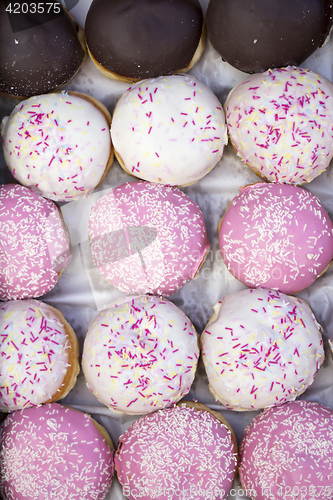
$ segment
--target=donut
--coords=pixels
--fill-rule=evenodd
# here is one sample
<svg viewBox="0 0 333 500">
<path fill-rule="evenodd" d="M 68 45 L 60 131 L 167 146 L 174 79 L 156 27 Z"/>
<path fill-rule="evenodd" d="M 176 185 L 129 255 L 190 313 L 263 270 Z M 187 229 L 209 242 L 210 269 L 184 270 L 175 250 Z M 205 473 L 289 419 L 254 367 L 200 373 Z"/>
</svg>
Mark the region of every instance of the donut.
<svg viewBox="0 0 333 500">
<path fill-rule="evenodd" d="M 265 410 L 257 416 L 245 430 L 244 436 L 240 448 L 240 458 L 239 471 L 242 484 L 251 498 L 258 500 L 274 500 L 291 497 L 309 500 L 316 498 L 331 500 L 333 496 L 333 471 L 332 466 L 333 424 L 333 411 L 314 402 L 298 400 Z"/>
<path fill-rule="evenodd" d="M 31 97 L 17 105 L 10 116 L 3 119 L 1 129 L 5 160 L 14 177 L 22 184 L 33 189 L 39 194 L 56 201 L 72 201 L 86 196 L 101 183 L 112 164 L 113 156 L 110 133 L 111 118 L 106 108 L 94 98 L 85 94 L 65 91 L 63 92 Z"/>
<path fill-rule="evenodd" d="M 63 86 L 71 80 L 81 67 L 86 55 L 85 39 L 82 29 L 58 2 L 38 5 L 27 2 L 29 4 L 1 2 L 0 7 L 0 92 L 15 97 L 28 97 L 48 92 Z"/>
<path fill-rule="evenodd" d="M 51 290 L 56 284 L 61 274 L 65 270 L 71 259 L 68 235 L 62 217 L 58 208 L 53 202 L 42 197 L 26 187 L 14 184 L 0 185 L 0 239 L 1 243 L 0 262 L 0 301 L 38 297 Z"/>
<path fill-rule="evenodd" d="M 128 294 L 151 294 L 168 296 L 174 293 L 187 282 L 195 277 L 210 247 L 207 237 L 204 218 L 197 204 L 176 187 L 167 186 L 139 181 L 120 185 L 98 200 L 92 209 L 89 221 L 88 231 L 93 264 L 105 278 L 119 290 Z"/>
<path fill-rule="evenodd" d="M 240 83 L 230 92 L 225 103 L 225 108 L 229 137 L 237 155 L 245 163 L 260 177 L 268 181 L 292 184 L 306 184 L 326 170 L 333 156 L 333 84 L 324 77 L 306 68 L 287 67 L 268 71 L 262 74 L 251 75 Z"/>
<path fill-rule="evenodd" d="M 273 290 L 257 289 L 246 289 L 227 296 L 214 307 L 214 313 L 201 337 L 202 355 L 209 383 L 209 387 L 216 400 L 230 409 L 239 411 L 260 409 L 264 407 L 276 405 L 293 400 L 305 391 L 314 382 L 314 377 L 325 358 L 320 328 L 310 308 L 303 300 Z"/>
<path fill-rule="evenodd" d="M 324 77 L 306 68 L 287 67 L 268 71 L 262 74 L 251 75 L 240 83 L 230 92 L 224 105 L 230 141 L 242 161 L 252 168 L 257 175 L 268 181 L 295 184 L 304 184 L 310 182 L 328 167 L 333 155 L 333 84 Z"/>
<path fill-rule="evenodd" d="M 28 500 L 40 498 L 44 500 L 58 499 L 87 500 L 103 500 L 111 485 L 114 463 L 112 442 L 105 429 L 87 414 L 53 403 L 42 406 L 20 410 L 8 415 L 0 429 L 0 490 L 3 500 Z"/>
<path fill-rule="evenodd" d="M 198 0 L 131 0 L 110 0 L 106 2 L 102 0 L 94 0 L 91 5 L 86 17 L 85 30 L 88 49 L 91 59 L 100 71 L 107 77 L 129 82 L 137 81 L 146 78 L 151 78 L 180 71 L 184 72 L 190 69 L 199 59 L 204 49 L 205 43 L 205 30 L 203 13 Z"/>
<path fill-rule="evenodd" d="M 307 0 L 297 1 L 281 0 L 277 1 L 267 0 L 253 0 L 249 2 L 242 0 L 210 0 L 206 15 L 208 37 L 213 47 L 227 63 L 240 70 L 247 73 L 263 72 L 269 69 L 291 65 L 300 65 L 319 47 L 323 44 L 330 31 L 332 15 L 332 8 L 330 0 Z"/>
<path fill-rule="evenodd" d="M 1 359 L 0 382 L 0 411 L 8 412 L 57 400 L 64 398 L 74 386 L 80 369 L 78 360 L 79 350 L 78 342 L 75 333 L 60 311 L 47 304 L 37 300 L 20 300 L 0 303 L 0 353 Z"/>
<path fill-rule="evenodd" d="M 168 300 L 153 296 L 119 298 L 95 318 L 89 328 L 85 340 L 82 361 L 82 366 L 88 387 L 101 402 L 113 410 L 129 414 L 145 414 L 177 402 L 188 393 L 194 378 L 199 355 L 198 336 L 191 322 L 184 313 Z"/>
<path fill-rule="evenodd" d="M 129 88 L 119 100 L 114 111 L 111 129 L 111 135 L 117 159 L 126 172 L 141 179 L 163 184 L 184 186 L 195 182 L 208 173 L 221 158 L 227 141 L 227 131 L 222 106 L 211 90 L 193 76 L 187 75 L 174 75 L 141 81 Z"/>
<path fill-rule="evenodd" d="M 240 281 L 251 288 L 260 287 L 278 290 L 288 294 L 295 294 L 308 287 L 325 271 L 333 258 L 333 225 L 328 214 L 317 198 L 305 189 L 292 185 L 257 183 L 240 189 L 240 193 L 233 199 L 219 224 L 219 243 L 223 259 L 229 271 Z"/>
<path fill-rule="evenodd" d="M 115 456 L 115 464 L 119 481 L 122 486 L 124 495 L 130 500 L 138 498 L 145 500 L 156 498 L 160 500 L 175 500 L 181 498 L 209 499 L 213 500 L 224 499 L 231 488 L 237 464 L 237 446 L 233 432 L 229 424 L 220 413 L 214 412 L 201 403 L 186 402 L 163 409 L 140 418 L 121 436 Z"/>
</svg>

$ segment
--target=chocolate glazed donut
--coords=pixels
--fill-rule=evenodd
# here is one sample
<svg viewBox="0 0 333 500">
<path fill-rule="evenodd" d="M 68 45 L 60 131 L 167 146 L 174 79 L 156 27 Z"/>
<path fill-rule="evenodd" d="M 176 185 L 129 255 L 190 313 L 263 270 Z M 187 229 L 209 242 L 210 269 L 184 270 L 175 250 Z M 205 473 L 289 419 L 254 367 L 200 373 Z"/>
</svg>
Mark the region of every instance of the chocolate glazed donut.
<svg viewBox="0 0 333 500">
<path fill-rule="evenodd" d="M 94 0 L 87 15 L 85 31 L 88 48 L 95 64 L 99 65 L 102 72 L 110 77 L 126 77 L 130 79 L 137 79 L 150 78 L 183 70 L 189 66 L 199 44 L 203 31 L 203 14 L 199 0 L 109 0 Z M 115 75 L 109 75 L 103 70 L 104 68 Z"/>
<path fill-rule="evenodd" d="M 26 13 L 21 12 L 11 13 L 6 8 L 9 2 L 0 0 L 0 92 L 17 97 L 27 97 L 48 92 L 61 87 L 71 80 L 81 66 L 86 54 L 83 31 L 61 5 L 56 2 L 54 4 L 55 9 L 48 13 L 44 3 L 38 5 L 45 6 L 45 11 L 41 13 L 34 12 L 36 4 L 24 4 L 31 10 Z"/>
<path fill-rule="evenodd" d="M 330 30 L 332 18 L 332 8 L 330 0 L 210 0 L 207 12 L 207 30 L 210 41 L 215 49 L 225 61 L 239 70 L 249 73 L 262 72 L 270 68 L 276 68 L 291 65 L 299 65 L 319 47 L 323 44 Z"/>
</svg>

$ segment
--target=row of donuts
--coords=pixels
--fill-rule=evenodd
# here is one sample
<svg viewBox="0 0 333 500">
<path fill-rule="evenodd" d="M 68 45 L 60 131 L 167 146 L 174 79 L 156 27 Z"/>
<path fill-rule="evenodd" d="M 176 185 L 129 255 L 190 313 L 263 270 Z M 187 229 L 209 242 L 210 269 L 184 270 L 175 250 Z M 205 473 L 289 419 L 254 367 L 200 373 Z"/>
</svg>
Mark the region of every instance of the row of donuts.
<svg viewBox="0 0 333 500">
<path fill-rule="evenodd" d="M 140 415 L 176 403 L 190 391 L 197 367 L 200 345 L 211 391 L 217 401 L 234 410 L 255 410 L 293 400 L 307 389 L 324 360 L 324 352 L 320 329 L 308 305 L 300 299 L 271 290 L 259 289 L 247 289 L 228 296 L 216 305 L 214 314 L 205 329 L 200 340 L 189 318 L 171 302 L 156 296 L 146 295 L 119 298 L 102 311 L 91 323 L 84 341 L 82 367 L 88 387 L 101 402 L 113 410 L 128 414 Z M 2 302 L 0 310 L 1 336 L 0 410 L 6 412 L 63 399 L 75 385 L 79 370 L 79 349 L 75 333 L 58 310 L 37 299 Z"/>
<path fill-rule="evenodd" d="M 212 91 L 193 76 L 173 75 L 141 81 L 129 88 L 119 100 L 114 111 L 112 122 L 108 110 L 94 98 L 84 94 L 72 92 L 35 96 L 18 104 L 9 117 L 4 118 L 1 125 L 2 140 L 6 164 L 18 182 L 55 201 L 69 201 L 85 197 L 102 182 L 113 162 L 113 143 L 117 159 L 126 172 L 141 179 L 163 184 L 183 186 L 196 182 L 212 170 L 221 158 L 227 141 L 227 131 L 238 156 L 262 179 L 279 183 L 302 184 L 309 182 L 326 170 L 333 156 L 333 83 L 307 68 L 287 67 L 249 76 L 231 91 L 225 103 L 226 123 L 222 106 Z"/>
<path fill-rule="evenodd" d="M 249 6 L 237 0 L 210 0 L 205 21 L 199 0 L 162 0 L 151 2 L 147 0 L 123 1 L 121 7 L 117 1 L 94 0 L 90 5 L 85 24 L 85 32 L 58 1 L 53 4 L 28 6 L 0 4 L 1 49 L 0 54 L 0 91 L 11 96 L 27 97 L 51 91 L 64 85 L 79 71 L 87 52 L 98 69 L 107 77 L 130 82 L 188 70 L 199 61 L 205 47 L 206 25 L 209 38 L 213 46 L 223 59 L 233 66 L 248 73 L 262 72 L 268 69 L 290 65 L 299 65 L 325 42 L 332 24 L 332 7 L 329 0 L 307 0 L 301 3 L 291 4 L 286 0 L 278 4 L 269 0 L 256 0 Z M 15 59 L 15 69 L 11 63 Z"/>
<path fill-rule="evenodd" d="M 123 183 L 100 198 L 92 208 L 88 225 L 90 259 L 84 265 L 97 269 L 102 276 L 119 290 L 127 294 L 153 294 L 168 297 L 196 276 L 210 248 L 203 215 L 197 204 L 176 187 L 161 185 L 145 181 Z M 228 270 L 240 281 L 251 288 L 264 287 L 293 295 L 310 286 L 329 266 L 333 258 L 333 223 L 317 198 L 303 188 L 291 185 L 260 182 L 241 189 L 239 194 L 232 200 L 218 226 L 221 253 Z M 8 184 L 0 186 L 0 232 L 2 244 L 0 276 L 0 300 L 7 300 L 40 297 L 53 288 L 71 260 L 70 240 L 61 214 L 55 203 L 18 184 Z"/>
<path fill-rule="evenodd" d="M 128 500 L 159 498 L 166 500 L 172 498 L 192 499 L 198 497 L 205 499 L 225 499 L 230 490 L 238 467 L 244 494 L 262 500 L 280 497 L 284 492 L 298 495 L 300 491 L 303 498 L 315 498 L 318 493 L 325 500 L 332 499 L 332 478 L 331 455 L 333 423 L 333 411 L 316 403 L 300 400 L 269 408 L 260 413 L 245 430 L 238 456 L 236 440 L 232 428 L 222 415 L 197 402 L 185 401 L 142 417 L 134 422 L 120 438 L 116 452 L 114 452 L 112 441 L 104 428 L 87 414 L 53 403 L 17 411 L 9 415 L 0 428 L 0 491 L 4 499 L 28 500 L 42 494 L 45 500 L 54 498 L 54 492 L 62 498 L 103 500 L 111 486 L 114 469 Z"/>
</svg>

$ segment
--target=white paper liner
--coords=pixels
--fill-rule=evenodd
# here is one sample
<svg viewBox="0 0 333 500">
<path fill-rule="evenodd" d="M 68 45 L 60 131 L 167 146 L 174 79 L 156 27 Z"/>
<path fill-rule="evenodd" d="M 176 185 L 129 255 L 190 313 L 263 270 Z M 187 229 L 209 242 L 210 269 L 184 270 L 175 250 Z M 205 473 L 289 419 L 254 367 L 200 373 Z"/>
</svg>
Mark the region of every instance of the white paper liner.
<svg viewBox="0 0 333 500">
<path fill-rule="evenodd" d="M 196 278 L 169 298 L 187 314 L 200 334 L 213 313 L 213 306 L 225 296 L 246 287 L 230 275 L 223 262 L 219 251 L 217 225 L 229 203 L 238 192 L 240 187 L 258 181 L 256 175 L 237 158 L 232 148 L 228 144 L 222 159 L 211 173 L 192 186 L 182 189 L 201 207 L 206 223 L 211 249 Z M 136 180 L 124 172 L 116 161 L 102 185 L 86 199 L 62 205 L 62 212 L 68 227 L 73 248 L 73 259 L 54 289 L 41 299 L 60 309 L 75 331 L 79 339 L 81 351 L 89 324 L 103 306 L 123 295 L 104 279 L 97 270 L 89 267 L 87 224 L 91 208 L 97 200 L 111 189 L 125 182 Z M 333 340 L 333 265 L 329 270 L 310 287 L 298 295 L 308 302 L 323 330 L 326 358 L 313 384 L 301 397 L 333 408 L 333 358 L 327 339 Z M 87 388 L 81 371 L 74 389 L 60 402 L 89 413 L 108 430 L 116 447 L 119 437 L 137 417 L 116 414 L 99 403 L 96 398 Z M 199 62 L 190 72 L 210 87 L 223 104 L 229 91 L 247 75 L 223 62 L 207 40 L 204 54 Z M 100 100 L 112 113 L 118 99 L 130 85 L 110 80 L 103 76 L 88 57 L 78 74 L 65 88 L 87 93 Z M 222 405 L 216 404 L 208 389 L 207 378 L 201 361 L 190 394 L 184 399 L 195 399 L 223 413 L 233 428 L 239 444 L 244 430 L 258 412 L 237 412 L 223 409 Z M 333 40 L 331 35 L 328 42 L 304 62 L 303 66 L 317 71 L 332 81 L 333 77 Z M 305 187 L 318 197 L 333 219 L 333 169 L 331 164 L 327 171 Z M 68 7 L 76 3 L 71 13 L 83 27 L 91 0 L 61 1 Z M 239 500 L 247 498 L 237 477 L 227 500 Z M 0 118 L 9 113 L 15 106 L 17 100 L 0 97 Z M 124 500 L 121 489 L 116 477 L 106 500 Z M 0 155 L 0 182 L 11 182 L 11 177 L 5 167 L 3 157 Z M 209 0 L 200 0 L 205 12 Z"/>
</svg>

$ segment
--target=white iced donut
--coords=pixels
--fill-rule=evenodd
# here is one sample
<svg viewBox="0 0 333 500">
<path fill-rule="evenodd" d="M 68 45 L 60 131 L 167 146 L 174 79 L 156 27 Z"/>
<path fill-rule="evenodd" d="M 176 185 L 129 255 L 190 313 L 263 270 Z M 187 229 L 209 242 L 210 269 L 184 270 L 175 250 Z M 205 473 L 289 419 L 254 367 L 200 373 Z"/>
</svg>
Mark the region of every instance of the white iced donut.
<svg viewBox="0 0 333 500">
<path fill-rule="evenodd" d="M 38 405 L 51 401 L 56 401 L 65 397 L 74 386 L 80 369 L 78 360 L 79 352 L 78 342 L 75 333 L 60 311 L 47 304 L 37 300 L 19 300 L 0 303 L 0 355 L 1 359 L 0 380 L 0 411 L 7 412 Z"/>
<path fill-rule="evenodd" d="M 187 316 L 170 301 L 154 296 L 123 297 L 113 302 L 108 309 L 104 310 L 97 316 L 89 327 L 84 346 L 82 364 L 88 387 L 102 403 L 114 410 L 130 414 L 144 414 L 171 405 L 188 393 L 194 378 L 199 354 L 197 333 Z"/>
<path fill-rule="evenodd" d="M 83 93 L 64 92 L 34 96 L 18 104 L 9 117 L 4 118 L 1 129 L 5 159 L 15 178 L 22 184 L 33 189 L 38 193 L 56 201 L 70 201 L 86 196 L 102 181 L 113 161 L 113 151 L 111 143 L 110 130 L 111 118 L 106 108 L 94 98 Z"/>
<path fill-rule="evenodd" d="M 231 91 L 224 106 L 230 139 L 239 157 L 259 176 L 269 181 L 294 184 L 303 184 L 311 181 L 327 168 L 333 155 L 333 134 L 332 130 L 333 110 L 333 84 L 324 77 L 308 69 L 292 67 L 274 69 L 248 76 Z"/>
<path fill-rule="evenodd" d="M 163 184 L 183 186 L 197 181 L 209 172 L 221 158 L 227 141 L 227 132 L 224 113 L 221 104 L 211 90 L 193 76 L 187 75 L 172 75 L 138 82 L 127 90 L 118 102 L 114 112 L 111 133 L 116 156 L 121 165 L 128 173 L 141 179 Z"/>
<path fill-rule="evenodd" d="M 305 391 L 308 386 L 312 384 L 315 374 L 324 360 L 324 352 L 319 326 L 315 319 L 309 306 L 302 300 L 276 291 L 260 289 L 248 289 L 229 295 L 215 306 L 215 312 L 201 336 L 203 359 L 208 377 L 210 389 L 215 398 L 230 409 L 241 411 L 246 410 L 257 410 L 264 407 L 277 405 L 294 399 Z"/>
</svg>

